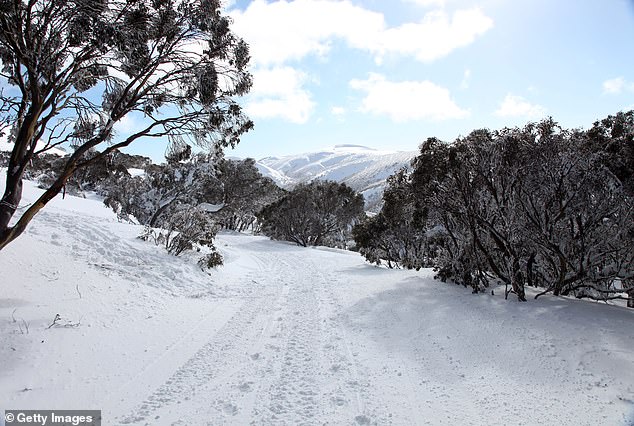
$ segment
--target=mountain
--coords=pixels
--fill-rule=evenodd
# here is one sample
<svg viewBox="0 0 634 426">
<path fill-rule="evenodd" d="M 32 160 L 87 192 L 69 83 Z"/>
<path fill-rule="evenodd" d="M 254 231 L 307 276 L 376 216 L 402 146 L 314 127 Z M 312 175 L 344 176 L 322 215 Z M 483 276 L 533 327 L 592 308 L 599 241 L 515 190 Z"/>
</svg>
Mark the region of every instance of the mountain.
<svg viewBox="0 0 634 426">
<path fill-rule="evenodd" d="M 345 183 L 355 190 L 363 194 L 366 201 L 366 209 L 375 212 L 379 210 L 382 202 L 382 195 L 387 178 L 403 167 L 409 167 L 410 161 L 419 153 L 415 151 L 383 151 L 357 145 L 337 145 L 330 149 L 318 152 L 278 157 L 267 157 L 258 161 L 257 166 L 261 173 L 272 178 L 279 185 L 285 188 L 290 188 L 299 183 L 308 182 L 316 179 L 325 180 L 332 180 Z"/>
</svg>

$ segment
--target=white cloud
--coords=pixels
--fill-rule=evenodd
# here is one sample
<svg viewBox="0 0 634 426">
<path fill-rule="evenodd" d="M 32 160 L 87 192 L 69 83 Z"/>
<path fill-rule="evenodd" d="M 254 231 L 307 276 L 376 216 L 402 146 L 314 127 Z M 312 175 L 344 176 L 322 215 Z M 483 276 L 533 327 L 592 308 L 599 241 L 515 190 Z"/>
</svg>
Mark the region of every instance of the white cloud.
<svg viewBox="0 0 634 426">
<path fill-rule="evenodd" d="M 234 21 L 232 28 L 234 32 L 244 38 L 250 46 L 254 67 L 254 87 L 248 100 L 246 110 L 251 116 L 262 118 L 280 117 L 296 123 L 305 123 L 314 109 L 314 103 L 309 92 L 305 87 L 306 77 L 288 66 L 294 61 L 299 61 L 310 55 L 326 57 L 333 43 L 340 39 L 350 48 L 368 52 L 378 64 L 387 55 L 399 55 L 416 58 L 420 61 L 429 62 L 447 55 L 455 49 L 469 44 L 492 26 L 493 22 L 478 9 L 458 10 L 451 16 L 442 11 L 428 13 L 419 21 L 389 28 L 382 13 L 369 10 L 354 4 L 349 0 L 253 0 L 244 10 L 234 9 L 229 11 Z M 452 103 L 447 92 L 446 98 L 454 106 L 453 115 L 462 111 Z"/>
<path fill-rule="evenodd" d="M 311 94 L 302 87 L 306 79 L 306 74 L 291 67 L 276 67 L 276 68 L 253 71 L 254 85 L 249 95 L 245 109 L 252 118 L 281 118 L 294 123 L 303 123 L 307 122 L 314 108 L 314 103 L 311 99 Z"/>
<path fill-rule="evenodd" d="M 325 55 L 330 48 L 330 43 L 335 37 L 354 38 L 354 33 L 359 35 L 380 32 L 384 25 L 383 15 L 353 5 L 348 1 L 313 0 L 277 1 L 253 0 L 244 11 L 234 10 L 230 13 L 234 21 L 232 29 L 249 43 L 254 63 L 261 65 L 279 64 L 292 60 L 298 60 L 310 54 Z"/>
<path fill-rule="evenodd" d="M 130 135 L 139 132 L 147 127 L 149 124 L 144 118 L 143 114 L 139 112 L 134 111 L 129 113 L 124 116 L 115 124 L 114 129 L 116 133 L 122 136 L 125 135 Z"/>
<path fill-rule="evenodd" d="M 604 93 L 609 94 L 620 94 L 625 91 L 629 91 L 634 92 L 634 82 L 629 82 L 623 77 L 618 77 L 616 78 L 610 79 L 603 82 L 603 89 Z"/>
<path fill-rule="evenodd" d="M 462 80 L 460 86 L 461 89 L 465 89 L 469 88 L 471 77 L 471 70 L 469 69 L 465 69 Z"/>
<path fill-rule="evenodd" d="M 389 116 L 393 121 L 399 122 L 428 119 L 439 120 L 463 118 L 469 115 L 469 111 L 464 110 L 457 106 L 451 98 L 450 91 L 429 81 L 411 81 L 395 82 L 389 81 L 382 75 L 373 73 L 365 80 L 355 79 L 349 82 L 351 88 L 365 92 L 366 96 L 362 99 L 361 111 L 379 115 Z"/>
<path fill-rule="evenodd" d="M 338 106 L 333 106 L 331 109 L 331 114 L 337 116 L 342 116 L 346 114 L 346 112 L 345 108 Z"/>
<path fill-rule="evenodd" d="M 495 111 L 495 115 L 502 117 L 522 117 L 532 119 L 536 119 L 543 118 L 546 114 L 546 110 L 542 105 L 532 104 L 522 97 L 510 94 L 508 94 L 501 103 L 499 108 Z"/>
<path fill-rule="evenodd" d="M 488 31 L 493 25 L 493 21 L 485 15 L 478 8 L 468 10 L 458 10 L 450 17 L 445 11 L 435 11 L 426 14 L 421 22 L 404 24 L 398 27 L 386 29 L 381 35 L 379 39 L 365 47 L 374 52 L 378 60 L 384 55 L 393 53 L 405 56 L 413 56 L 421 62 L 431 62 L 447 55 L 457 48 L 464 47 L 472 43 L 476 37 Z"/>
<path fill-rule="evenodd" d="M 425 7 L 443 7 L 447 1 L 443 0 L 405 0 L 406 2 L 413 3 Z"/>
<path fill-rule="evenodd" d="M 331 115 L 339 122 L 344 122 L 347 111 L 344 107 L 338 106 L 332 106 L 330 110 Z"/>
<path fill-rule="evenodd" d="M 352 48 L 369 51 L 379 63 L 385 55 L 392 54 L 412 56 L 421 61 L 428 62 L 444 57 L 457 48 L 466 46 L 493 26 L 493 21 L 478 9 L 458 10 L 451 17 L 445 11 L 435 11 L 426 14 L 421 21 L 389 28 L 382 13 L 371 11 L 352 4 L 349 0 L 336 1 L 330 0 L 297 0 L 290 2 L 284 0 L 271 2 L 263 0 L 253 0 L 244 11 L 236 10 L 230 11 L 234 21 L 233 30 L 249 43 L 254 62 L 259 65 L 282 64 L 291 60 L 299 60 L 310 54 L 326 56 L 334 39 L 342 39 Z"/>
</svg>

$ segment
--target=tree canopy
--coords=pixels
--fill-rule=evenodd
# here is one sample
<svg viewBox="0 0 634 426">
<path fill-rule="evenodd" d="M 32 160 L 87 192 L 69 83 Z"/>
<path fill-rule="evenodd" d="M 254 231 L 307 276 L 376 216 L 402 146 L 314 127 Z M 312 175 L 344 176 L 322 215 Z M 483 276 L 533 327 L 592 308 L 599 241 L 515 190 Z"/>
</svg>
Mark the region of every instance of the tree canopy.
<svg viewBox="0 0 634 426">
<path fill-rule="evenodd" d="M 354 234 L 361 251 L 369 261 L 411 268 L 434 266 L 440 279 L 453 281 L 480 291 L 494 281 L 502 282 L 521 300 L 526 300 L 525 286 L 540 287 L 543 293 L 600 299 L 627 298 L 634 308 L 634 155 L 634 112 L 630 111 L 598 121 L 588 131 L 563 129 L 551 119 L 517 128 L 507 128 L 497 131 L 477 130 L 451 143 L 430 139 L 422 144 L 419 156 L 412 161 L 412 173 L 402 172 L 392 177 L 384 196 L 385 204 L 380 214 L 356 228 Z"/>
<path fill-rule="evenodd" d="M 329 181 L 314 181 L 310 183 L 296 185 L 294 189 L 277 201 L 265 207 L 258 216 L 262 224 L 262 232 L 275 239 L 291 241 L 305 247 L 321 245 L 335 247 L 346 248 L 352 227 L 361 221 L 365 215 L 363 210 L 364 204 L 362 195 L 356 193 L 347 185 Z"/>
<path fill-rule="evenodd" d="M 0 250 L 21 234 L 36 213 L 58 194 L 75 171 L 100 158 L 141 138 L 168 138 L 171 143 L 200 146 L 218 155 L 224 148 L 238 143 L 240 135 L 253 127 L 234 98 L 248 93 L 253 80 L 247 70 L 249 51 L 247 44 L 230 31 L 230 19 L 222 15 L 220 0 L 0 0 L 0 79 L 3 89 L 0 95 L 0 131 L 6 133 L 13 146 L 8 166 L 5 191 L 0 202 Z M 22 183 L 26 167 L 34 157 L 54 147 L 69 144 L 74 147 L 74 152 L 66 158 L 64 167 L 39 199 L 17 215 L 17 219 L 10 225 L 21 199 Z M 143 115 L 142 125 L 130 134 L 118 136 L 113 128 L 130 114 Z"/>
</svg>

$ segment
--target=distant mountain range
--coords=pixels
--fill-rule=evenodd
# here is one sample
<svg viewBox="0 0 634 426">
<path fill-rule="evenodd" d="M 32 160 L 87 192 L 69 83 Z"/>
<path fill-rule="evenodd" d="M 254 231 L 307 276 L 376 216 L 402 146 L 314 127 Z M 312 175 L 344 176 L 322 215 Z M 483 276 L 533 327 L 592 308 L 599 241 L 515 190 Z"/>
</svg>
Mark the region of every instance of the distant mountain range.
<svg viewBox="0 0 634 426">
<path fill-rule="evenodd" d="M 279 157 L 267 157 L 258 161 L 257 165 L 261 173 L 272 178 L 279 185 L 285 188 L 290 188 L 298 183 L 307 182 L 317 179 L 322 180 L 332 180 L 345 183 L 355 190 L 363 194 L 365 198 L 367 211 L 377 212 L 380 208 L 382 201 L 382 196 L 387 178 L 403 167 L 410 167 L 410 161 L 419 153 L 415 151 L 382 151 L 356 145 L 337 145 L 330 149 L 319 152 Z"/>
</svg>

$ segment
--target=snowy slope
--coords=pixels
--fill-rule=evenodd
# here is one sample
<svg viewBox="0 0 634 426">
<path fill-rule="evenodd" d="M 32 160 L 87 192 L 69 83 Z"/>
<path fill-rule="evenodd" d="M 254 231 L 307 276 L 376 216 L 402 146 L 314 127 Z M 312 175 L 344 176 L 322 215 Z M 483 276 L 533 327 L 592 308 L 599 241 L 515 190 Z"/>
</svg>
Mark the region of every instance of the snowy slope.
<svg viewBox="0 0 634 426">
<path fill-rule="evenodd" d="M 13 144 L 8 142 L 6 135 L 1 137 L 0 138 L 0 152 L 11 152 L 13 148 Z M 45 152 L 47 153 L 57 155 L 62 157 L 68 154 L 63 148 L 59 147 L 55 147 L 50 149 Z M 36 147 L 37 151 L 45 147 L 44 142 L 40 140 Z"/>
<path fill-rule="evenodd" d="M 104 425 L 124 424 L 181 425 L 309 424 L 354 425 L 471 424 L 504 425 L 632 425 L 634 416 L 634 310 L 594 303 L 550 297 L 524 303 L 503 300 L 503 293 L 474 295 L 464 288 L 432 281 L 432 271 L 389 270 L 368 265 L 357 254 L 330 249 L 308 249 L 247 235 L 223 234 L 217 240 L 227 265 L 207 275 L 194 266 L 194 257 L 173 258 L 154 245 L 135 239 L 141 228 L 121 223 L 97 201 L 68 197 L 56 200 L 37 216 L 29 231 L 0 253 L 0 408 L 103 409 Z M 27 183 L 25 204 L 39 191 Z M 59 325 L 48 328 L 57 313 L 63 318 Z"/>
<path fill-rule="evenodd" d="M 265 176 L 269 176 L 283 187 L 291 187 L 297 183 L 306 182 L 316 179 L 344 182 L 357 191 L 362 193 L 366 199 L 366 209 L 374 211 L 378 211 L 385 182 L 388 177 L 398 170 L 409 165 L 411 159 L 417 155 L 416 151 L 399 152 L 381 151 L 355 145 L 338 145 L 331 149 L 320 152 L 281 157 L 270 157 L 259 160 L 257 164 L 259 169 Z"/>
</svg>

